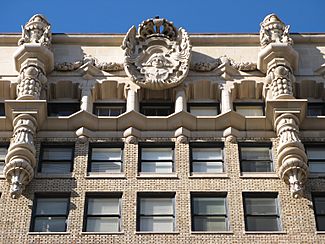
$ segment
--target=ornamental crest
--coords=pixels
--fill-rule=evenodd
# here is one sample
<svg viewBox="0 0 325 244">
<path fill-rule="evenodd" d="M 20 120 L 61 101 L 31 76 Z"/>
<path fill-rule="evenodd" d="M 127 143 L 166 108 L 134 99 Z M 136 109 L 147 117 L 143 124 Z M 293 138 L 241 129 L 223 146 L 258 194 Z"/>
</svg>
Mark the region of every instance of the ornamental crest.
<svg viewBox="0 0 325 244">
<path fill-rule="evenodd" d="M 131 79 L 135 83 L 141 87 L 158 90 L 174 87 L 180 84 L 188 74 L 191 54 L 191 47 L 187 33 L 183 28 L 176 29 L 172 22 L 158 17 L 157 18 L 144 21 L 140 24 L 137 32 L 135 26 L 131 27 L 123 40 L 122 49 L 125 50 L 124 68 L 127 74 Z"/>
</svg>

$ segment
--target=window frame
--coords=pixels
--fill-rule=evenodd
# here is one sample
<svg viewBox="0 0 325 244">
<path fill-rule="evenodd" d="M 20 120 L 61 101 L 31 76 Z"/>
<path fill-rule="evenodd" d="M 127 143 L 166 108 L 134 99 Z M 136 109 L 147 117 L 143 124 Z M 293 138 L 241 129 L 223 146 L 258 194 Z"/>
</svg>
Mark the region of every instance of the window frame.
<svg viewBox="0 0 325 244">
<path fill-rule="evenodd" d="M 192 192 L 190 193 L 191 201 L 191 231 L 194 232 L 225 232 L 229 231 L 230 227 L 229 222 L 229 216 L 228 205 L 227 192 Z M 194 198 L 220 198 L 224 199 L 225 214 L 204 214 L 206 215 L 200 214 L 194 214 Z M 195 226 L 194 216 L 215 217 L 225 217 L 225 220 L 226 230 L 214 230 L 210 231 L 206 230 L 195 230 L 194 226 Z"/>
<path fill-rule="evenodd" d="M 275 167 L 273 151 L 273 146 L 272 142 L 261 142 L 263 143 L 254 142 L 250 143 L 244 142 L 242 143 L 238 143 L 239 158 L 240 164 L 240 172 L 246 174 L 246 173 L 251 174 L 262 174 L 266 173 L 267 174 L 271 173 L 275 173 Z M 242 157 L 242 148 L 268 148 L 269 150 L 269 160 L 260 160 L 256 159 L 252 160 L 244 160 Z M 269 171 L 243 171 L 243 162 L 270 162 L 271 170 Z"/>
<path fill-rule="evenodd" d="M 321 172 L 314 172 L 310 171 L 310 163 L 317 162 L 324 162 L 324 168 L 325 166 L 325 154 L 323 159 L 319 158 L 320 159 L 310 159 L 308 156 L 308 148 L 325 148 L 325 144 L 318 144 L 308 143 L 304 143 L 305 150 L 308 162 L 308 168 L 311 177 L 313 176 L 317 176 L 317 175 L 321 176 L 325 176 L 325 170 Z"/>
<path fill-rule="evenodd" d="M 60 176 L 58 175 L 66 174 L 70 174 L 73 172 L 74 166 L 75 147 L 75 144 L 73 143 L 66 143 L 64 144 L 41 144 L 39 159 L 39 162 L 37 168 L 37 172 L 38 174 L 55 175 Z M 43 159 L 44 148 L 68 148 L 66 147 L 70 147 L 72 151 L 71 155 L 70 164 L 70 171 L 68 172 L 60 173 L 42 172 L 42 167 L 44 160 Z M 68 160 L 45 160 L 45 161 L 52 162 L 65 162 Z"/>
<path fill-rule="evenodd" d="M 7 150 L 7 152 L 5 156 L 6 158 L 7 153 L 8 155 L 9 143 L 0 143 L 0 148 L 6 148 Z M 4 160 L 0 160 L 0 166 L 2 163 L 4 168 L 5 164 L 5 159 Z M 1 172 L 0 170 L 0 177 L 3 177 L 4 175 L 3 169 Z"/>
<path fill-rule="evenodd" d="M 190 175 L 200 174 L 204 175 L 205 174 L 221 174 L 226 172 L 225 161 L 225 151 L 224 153 L 225 148 L 223 143 L 207 142 L 190 142 L 189 146 L 190 152 Z M 222 153 L 222 159 L 220 160 L 194 160 L 193 157 L 193 148 L 203 148 L 201 149 L 212 148 L 221 149 Z M 209 172 L 197 172 L 193 170 L 193 162 L 221 162 L 222 164 L 222 172 L 211 173 Z"/>
<path fill-rule="evenodd" d="M 65 217 L 65 231 L 62 232 L 67 232 L 68 224 L 68 220 L 70 212 L 71 197 L 71 193 L 69 192 L 50 192 L 52 193 L 45 192 L 47 193 L 43 192 L 41 193 L 35 193 L 33 201 L 32 214 L 31 218 L 29 231 L 38 233 L 40 231 L 34 231 L 35 227 L 35 221 L 37 217 L 54 217 L 52 216 L 59 217 Z M 52 215 L 48 215 L 44 214 L 42 215 L 36 214 L 37 208 L 37 200 L 41 198 L 49 199 L 60 198 L 66 198 L 67 202 L 66 214 Z M 57 232 L 53 232 L 41 231 L 43 233 L 55 233 Z"/>
<path fill-rule="evenodd" d="M 81 105 L 80 101 L 62 102 L 49 101 L 47 104 L 47 116 L 50 117 L 67 117 L 72 116 L 70 115 L 77 113 L 75 112 L 81 111 L 81 109 L 80 105 Z M 71 109 L 73 112 L 68 115 L 60 115 L 60 111 L 60 110 L 59 110 L 63 105 L 68 106 L 70 107 L 68 108 L 74 108 L 75 105 L 77 109 L 78 110 Z M 57 115 L 52 115 L 50 114 L 55 112 L 54 111 L 58 110 L 59 112 L 54 114 L 56 114 Z"/>
<path fill-rule="evenodd" d="M 265 103 L 263 102 L 234 102 L 233 105 L 234 111 L 241 115 L 245 117 L 252 117 L 265 116 Z M 237 111 L 237 106 L 258 106 L 262 108 L 262 115 L 243 115 L 238 112 Z"/>
<path fill-rule="evenodd" d="M 281 213 L 280 208 L 279 200 L 279 196 L 278 192 L 244 192 L 242 193 L 243 201 L 244 218 L 245 226 L 245 231 L 248 232 L 278 232 L 282 231 Z M 276 202 L 276 214 L 249 214 L 247 213 L 246 204 L 246 199 L 249 198 L 262 198 L 260 199 L 267 198 L 273 198 Z M 277 230 L 248 230 L 248 224 L 247 217 L 272 217 L 276 218 L 277 226 Z"/>
<path fill-rule="evenodd" d="M 89 144 L 88 162 L 87 169 L 87 174 L 116 174 L 123 173 L 124 171 L 124 145 L 125 144 L 116 142 L 114 143 L 102 143 L 104 144 L 98 143 L 93 143 Z M 93 151 L 92 149 L 94 148 L 117 148 L 121 149 L 121 160 L 95 160 L 95 162 L 120 162 L 121 166 L 121 171 L 119 172 L 97 172 L 91 171 L 92 162 L 94 162 L 94 160 L 92 160 Z"/>
<path fill-rule="evenodd" d="M 126 103 L 121 102 L 111 103 L 105 103 L 97 102 L 93 104 L 93 114 L 99 117 L 117 117 L 121 115 L 126 112 Z M 120 107 L 122 111 L 119 115 L 100 115 L 97 113 L 95 113 L 97 107 L 106 107 L 110 109 L 110 108 L 115 107 Z"/>
<path fill-rule="evenodd" d="M 136 216 L 137 216 L 136 221 L 136 231 L 138 232 L 142 232 L 147 233 L 145 232 L 156 233 L 160 233 L 158 232 L 167 233 L 172 233 L 176 231 L 176 193 L 174 192 L 139 192 L 137 193 Z M 145 199 L 148 198 L 163 198 L 170 199 L 172 200 L 173 208 L 173 214 L 159 214 L 147 215 L 141 214 L 141 199 Z M 173 230 L 171 231 L 161 231 L 157 230 L 149 231 L 145 231 L 141 230 L 141 216 L 144 217 L 148 216 L 151 217 L 172 217 L 173 219 Z"/>
<path fill-rule="evenodd" d="M 160 102 L 154 101 L 156 102 L 141 102 L 140 105 L 140 113 L 145 116 L 152 116 L 156 117 L 163 116 L 163 117 L 168 116 L 174 113 L 175 113 L 175 104 L 171 102 L 166 102 L 164 101 Z M 144 110 L 146 106 L 155 107 L 155 106 L 160 107 L 165 107 L 169 109 L 170 109 L 170 113 L 166 115 L 160 115 L 157 113 L 158 111 L 157 109 L 156 111 L 156 115 L 148 115 L 144 113 Z"/>
<path fill-rule="evenodd" d="M 121 192 L 87 192 L 85 198 L 84 211 L 83 222 L 83 226 L 82 228 L 83 232 L 91 233 L 93 232 L 88 232 L 87 229 L 88 217 L 118 217 L 118 222 L 119 220 L 118 227 L 119 230 L 116 232 L 122 232 L 122 197 L 123 193 Z M 92 215 L 88 214 L 88 205 L 89 201 L 88 200 L 92 198 L 94 199 L 105 198 L 118 199 L 119 201 L 118 207 L 119 209 L 119 214 L 102 214 Z M 99 231 L 94 231 L 97 233 L 115 233 L 115 231 L 107 231 L 103 232 Z"/>
<path fill-rule="evenodd" d="M 317 232 L 318 231 L 325 231 L 325 228 L 322 230 L 319 229 L 319 224 L 317 220 L 318 218 L 316 217 L 325 217 L 325 213 L 323 214 L 317 214 L 316 207 L 315 197 L 316 198 L 324 198 L 325 201 L 325 192 L 312 192 L 312 199 L 314 215 L 316 227 Z"/>
<path fill-rule="evenodd" d="M 163 174 L 172 174 L 176 172 L 175 157 L 175 143 L 169 142 L 163 142 L 161 143 L 140 143 L 138 146 L 138 173 L 141 174 L 152 174 L 156 175 Z M 168 149 L 169 147 L 172 151 L 172 160 L 146 160 L 142 160 L 142 149 L 145 148 L 158 148 L 156 149 L 164 148 Z M 150 172 L 142 171 L 142 163 L 143 161 L 146 162 L 171 162 L 172 164 L 172 172 L 164 173 L 154 172 Z"/>
<path fill-rule="evenodd" d="M 202 103 L 196 102 L 191 102 L 187 103 L 187 112 L 193 115 L 194 116 L 217 116 L 221 114 L 220 103 L 218 102 L 212 102 L 210 103 L 206 102 Z M 191 107 L 199 107 L 216 108 L 217 110 L 217 114 L 215 115 L 195 115 L 191 113 Z"/>
<path fill-rule="evenodd" d="M 6 116 L 5 103 L 3 100 L 1 101 L 0 102 L 0 117 L 5 117 Z"/>
<path fill-rule="evenodd" d="M 306 113 L 308 117 L 314 117 L 321 116 L 325 116 L 325 102 L 308 102 L 307 105 L 307 109 Z M 317 107 L 321 110 L 321 114 L 317 115 L 311 115 L 309 114 L 311 109 L 313 109 L 310 107 L 313 107 L 314 105 L 314 108 Z"/>
</svg>

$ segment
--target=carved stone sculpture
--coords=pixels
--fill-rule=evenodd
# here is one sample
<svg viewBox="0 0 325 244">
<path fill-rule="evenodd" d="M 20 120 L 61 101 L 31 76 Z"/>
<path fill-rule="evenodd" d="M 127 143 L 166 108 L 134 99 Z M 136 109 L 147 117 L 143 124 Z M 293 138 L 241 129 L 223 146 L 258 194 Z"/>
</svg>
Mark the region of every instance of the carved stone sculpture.
<svg viewBox="0 0 325 244">
<path fill-rule="evenodd" d="M 49 23 L 46 18 L 42 15 L 41 14 L 37 14 L 30 18 L 30 19 L 26 25 L 22 27 L 22 38 L 19 39 L 18 44 L 19 46 L 24 44 L 25 43 L 39 43 L 43 46 L 50 47 L 52 38 L 51 27 Z"/>
<path fill-rule="evenodd" d="M 13 120 L 14 130 L 13 138 L 12 140 L 5 160 L 4 173 L 5 177 L 11 184 L 10 192 L 13 198 L 18 198 L 21 194 L 27 184 L 32 180 L 34 173 L 34 168 L 36 164 L 35 156 L 36 152 L 34 144 L 34 138 L 36 131 L 37 123 L 34 117 L 28 114 L 20 114 Z"/>
<path fill-rule="evenodd" d="M 293 84 L 295 80 L 295 78 L 290 69 L 290 68 L 286 67 L 283 65 L 278 65 L 269 69 L 267 77 L 267 84 L 269 88 L 268 88 L 271 92 L 271 97 L 272 99 L 293 98 Z"/>
<path fill-rule="evenodd" d="M 290 26 L 289 25 L 285 25 L 275 14 L 270 14 L 265 17 L 263 21 L 260 25 L 261 26 L 260 31 L 260 43 L 262 47 L 266 46 L 270 43 L 287 43 L 291 45 L 294 44 L 292 40 L 289 36 L 289 30 Z"/>
<path fill-rule="evenodd" d="M 280 176 L 286 183 L 290 185 L 290 191 L 294 197 L 298 197 L 302 195 L 303 188 L 306 181 L 308 177 L 308 172 L 307 157 L 305 152 L 304 147 L 299 138 L 299 119 L 294 115 L 290 113 L 284 113 L 278 117 L 275 121 L 276 130 L 279 138 L 278 152 L 278 156 L 279 172 Z"/>
<path fill-rule="evenodd" d="M 122 48 L 125 52 L 124 68 L 127 74 L 133 82 L 141 87 L 158 90 L 174 87 L 180 84 L 188 74 L 189 66 L 191 55 L 191 47 L 187 32 L 181 28 L 177 30 L 171 21 L 159 18 L 144 20 L 141 24 L 140 23 L 137 34 L 135 26 L 131 27 L 128 32 L 123 41 Z"/>
</svg>

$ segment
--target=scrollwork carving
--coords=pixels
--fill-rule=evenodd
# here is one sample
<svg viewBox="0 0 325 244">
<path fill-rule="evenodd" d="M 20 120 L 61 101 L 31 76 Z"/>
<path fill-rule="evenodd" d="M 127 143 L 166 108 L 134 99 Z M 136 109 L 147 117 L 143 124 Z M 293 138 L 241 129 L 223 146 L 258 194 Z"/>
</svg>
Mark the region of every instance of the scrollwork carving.
<svg viewBox="0 0 325 244">
<path fill-rule="evenodd" d="M 181 28 L 177 30 L 173 24 L 173 23 L 165 19 L 157 18 L 155 19 L 150 19 L 143 22 L 139 25 L 138 35 L 134 26 L 130 28 L 124 39 L 121 47 L 125 51 L 124 68 L 127 74 L 133 82 L 142 87 L 156 90 L 174 87 L 180 84 L 186 76 L 188 72 L 191 55 L 191 47 L 187 32 Z"/>
</svg>

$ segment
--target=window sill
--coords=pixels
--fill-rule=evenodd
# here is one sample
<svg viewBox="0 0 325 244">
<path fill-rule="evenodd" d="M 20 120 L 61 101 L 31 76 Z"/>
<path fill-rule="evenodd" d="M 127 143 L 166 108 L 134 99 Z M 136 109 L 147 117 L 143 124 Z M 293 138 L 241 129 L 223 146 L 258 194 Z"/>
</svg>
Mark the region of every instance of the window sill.
<svg viewBox="0 0 325 244">
<path fill-rule="evenodd" d="M 229 178 L 227 174 L 228 173 L 192 173 L 192 175 L 187 176 L 190 178 Z"/>
<path fill-rule="evenodd" d="M 69 232 L 28 232 L 28 235 L 68 235 L 71 233 Z"/>
<path fill-rule="evenodd" d="M 82 232 L 79 234 L 84 235 L 122 235 L 125 233 L 123 232 Z"/>
<path fill-rule="evenodd" d="M 191 231 L 190 234 L 201 235 L 201 234 L 203 235 L 207 235 L 212 234 L 210 235 L 219 234 L 234 234 L 233 231 Z"/>
<path fill-rule="evenodd" d="M 263 234 L 261 235 L 266 234 L 272 234 L 274 235 L 279 234 L 283 235 L 284 234 L 288 234 L 284 231 L 244 231 L 244 234 Z"/>
<path fill-rule="evenodd" d="M 240 179 L 241 178 L 274 178 L 278 179 L 279 178 L 277 174 L 274 172 L 245 172 L 241 173 Z"/>
<path fill-rule="evenodd" d="M 158 178 L 173 179 L 178 179 L 178 177 L 177 173 L 139 173 L 139 176 L 138 174 L 137 178 L 142 179 Z"/>
<path fill-rule="evenodd" d="M 320 235 L 324 235 L 325 233 L 325 231 L 316 231 L 315 233 Z"/>
<path fill-rule="evenodd" d="M 117 179 L 115 178 L 122 179 L 126 179 L 126 177 L 124 173 L 90 173 L 90 172 L 84 177 L 89 179 L 104 178 L 112 178 Z"/>
<path fill-rule="evenodd" d="M 151 231 L 153 232 L 147 231 L 136 231 L 135 234 L 140 235 L 149 235 L 153 234 L 157 235 L 155 234 L 168 235 L 177 235 L 180 233 L 178 232 L 168 232 L 164 231 L 166 232 L 161 231 L 163 232 Z"/>
<path fill-rule="evenodd" d="M 70 179 L 75 177 L 71 174 L 73 173 L 63 174 L 53 174 L 41 173 L 37 173 L 35 176 L 35 178 L 40 179 L 50 178 L 51 179 Z"/>
</svg>

